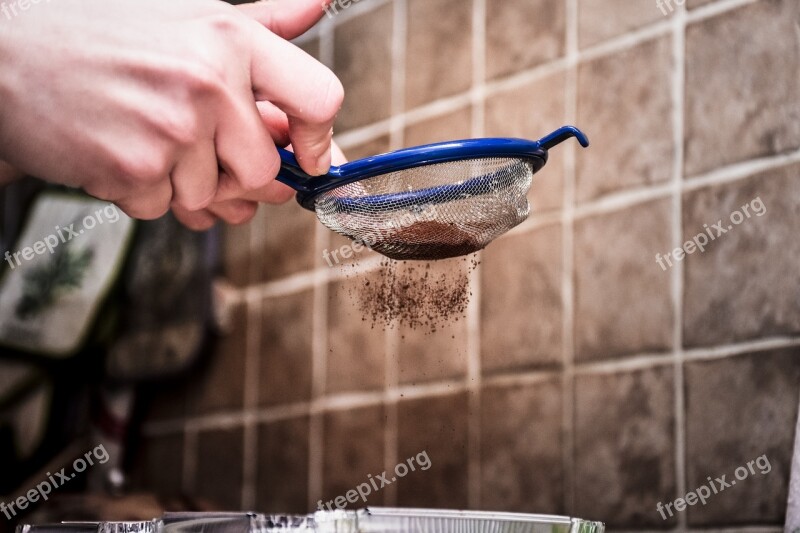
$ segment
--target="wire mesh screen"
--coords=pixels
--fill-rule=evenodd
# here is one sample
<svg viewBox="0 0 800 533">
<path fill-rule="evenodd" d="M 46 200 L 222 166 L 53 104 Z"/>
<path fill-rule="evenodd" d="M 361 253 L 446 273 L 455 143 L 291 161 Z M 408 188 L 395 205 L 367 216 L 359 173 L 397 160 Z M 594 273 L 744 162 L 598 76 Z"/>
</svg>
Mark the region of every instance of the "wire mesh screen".
<svg viewBox="0 0 800 533">
<path fill-rule="evenodd" d="M 464 255 L 482 249 L 490 242 L 526 219 L 530 210 L 526 195 L 531 185 L 534 168 L 529 160 L 517 158 L 485 158 L 436 164 L 390 173 L 343 186 L 318 196 L 315 207 L 319 220 L 330 229 L 366 245 L 384 255 L 394 259 L 439 259 Z"/>
</svg>

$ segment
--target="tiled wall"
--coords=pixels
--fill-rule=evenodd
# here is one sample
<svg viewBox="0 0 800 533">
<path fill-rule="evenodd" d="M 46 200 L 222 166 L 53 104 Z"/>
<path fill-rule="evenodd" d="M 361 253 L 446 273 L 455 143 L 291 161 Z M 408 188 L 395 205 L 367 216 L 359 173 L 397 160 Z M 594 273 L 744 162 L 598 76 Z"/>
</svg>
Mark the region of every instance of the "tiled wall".
<svg viewBox="0 0 800 533">
<path fill-rule="evenodd" d="M 347 272 L 326 266 L 321 251 L 344 243 L 294 204 L 264 208 L 250 226 L 225 229 L 226 276 L 241 299 L 234 326 L 200 376 L 159 396 L 147 422 L 138 473 L 145 482 L 168 494 L 183 492 L 210 498 L 225 508 L 306 512 L 425 449 L 433 467 L 411 473 L 370 497 L 370 504 L 567 513 L 606 521 L 613 530 L 779 528 L 784 517 L 791 446 L 800 390 L 800 6 L 798 0 L 666 0 L 666 17 L 654 0 L 360 0 L 299 42 L 341 76 L 348 96 L 337 126 L 338 140 L 352 158 L 431 141 L 478 136 L 514 136 L 536 138 L 567 122 L 583 127 L 594 144 L 585 151 L 572 142 L 559 147 L 533 184 L 531 219 L 483 251 L 466 318 L 434 333 L 370 327 L 349 297 L 379 264 L 375 254 L 361 253 Z M 730 481 L 736 468 L 765 453 L 772 467 L 664 521 L 656 508 L 725 473 Z M 758 197 L 766 210 L 664 271 L 655 260 Z M 458 260 L 434 265 L 442 269 L 464 268 Z"/>
</svg>

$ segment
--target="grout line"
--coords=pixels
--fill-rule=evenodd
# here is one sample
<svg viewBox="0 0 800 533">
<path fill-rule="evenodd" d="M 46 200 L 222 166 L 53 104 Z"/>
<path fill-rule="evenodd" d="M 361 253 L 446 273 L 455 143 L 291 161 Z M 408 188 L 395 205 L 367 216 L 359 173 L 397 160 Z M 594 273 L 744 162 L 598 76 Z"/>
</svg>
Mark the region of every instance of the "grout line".
<svg viewBox="0 0 800 533">
<path fill-rule="evenodd" d="M 245 414 L 243 433 L 243 478 L 241 498 L 242 508 L 254 508 L 256 496 L 257 446 L 257 433 L 254 420 L 245 413 L 257 407 L 258 401 L 259 357 L 261 338 L 262 302 L 258 301 L 247 306 L 245 321 L 247 330 L 245 352 L 243 403 Z"/>
<path fill-rule="evenodd" d="M 756 2 L 759 0 L 718 0 L 691 10 L 686 17 L 686 23 L 691 24 L 711 18 Z"/>
<path fill-rule="evenodd" d="M 482 498 L 481 467 L 481 421 L 482 373 L 480 328 L 481 322 L 481 273 L 480 258 L 482 254 L 477 255 L 479 264 L 470 272 L 469 287 L 471 294 L 467 310 L 467 340 L 466 344 L 467 370 L 465 378 L 465 385 L 468 392 L 467 432 L 467 484 L 468 506 L 472 509 L 480 509 Z M 474 139 L 485 136 L 486 64 L 487 60 L 486 43 L 486 29 L 487 7 L 486 0 L 473 0 L 472 11 L 472 59 L 471 122 L 471 134 Z"/>
<path fill-rule="evenodd" d="M 754 175 L 800 162 L 800 150 L 781 154 L 766 156 L 735 163 L 715 169 L 711 171 L 693 176 L 686 179 L 683 185 L 683 191 L 690 191 L 715 185 L 729 183 L 750 177 Z"/>
<path fill-rule="evenodd" d="M 661 366 L 674 363 L 674 354 L 670 352 L 663 353 L 641 354 L 635 356 L 618 359 L 595 361 L 580 364 L 575 366 L 575 375 L 601 375 L 645 369 Z"/>
<path fill-rule="evenodd" d="M 405 132 L 406 120 L 404 115 L 405 105 L 406 72 L 408 27 L 408 0 L 396 0 L 394 4 L 393 19 L 392 53 L 391 104 L 392 117 L 390 121 L 390 148 L 395 150 L 403 147 L 405 140 Z M 397 401 L 389 392 L 399 387 L 399 368 L 400 348 L 399 329 L 396 325 L 385 330 L 384 337 L 385 352 L 384 357 L 384 389 L 381 394 L 381 402 L 385 411 L 383 463 L 385 470 L 390 471 L 398 461 L 399 447 L 398 408 Z M 392 506 L 397 504 L 398 497 L 396 484 L 386 486 L 383 495 L 383 505 Z M 375 265 L 380 266 L 381 259 L 375 258 Z"/>
<path fill-rule="evenodd" d="M 313 401 L 259 408 L 249 412 L 236 411 L 203 415 L 186 419 L 174 419 L 150 422 L 144 425 L 142 433 L 149 437 L 169 435 L 184 432 L 193 433 L 215 429 L 229 429 L 243 425 L 246 416 L 252 416 L 255 423 L 266 423 L 300 417 L 309 413 L 320 413 L 341 410 L 348 410 L 396 402 L 401 399 L 416 399 L 447 396 L 465 392 L 467 387 L 462 380 L 450 380 L 416 385 L 408 385 L 393 387 L 386 391 L 373 391 L 336 394 Z M 746 354 L 778 349 L 800 347 L 800 336 L 752 340 L 720 346 L 689 349 L 684 352 L 684 360 L 688 362 L 709 361 Z M 674 355 L 670 352 L 646 354 L 636 354 L 617 359 L 574 364 L 575 375 L 595 375 L 650 368 L 674 363 Z M 561 369 L 535 369 L 524 372 L 514 369 L 507 372 L 494 374 L 485 378 L 485 385 L 495 387 L 534 383 L 549 379 L 558 374 Z M 191 455 L 192 451 L 185 446 L 185 451 Z"/>
<path fill-rule="evenodd" d="M 186 494 L 194 494 L 196 491 L 197 446 L 197 432 L 186 427 L 189 424 L 183 423 L 182 428 L 184 437 L 183 458 L 182 487 L 182 491 Z"/>
<path fill-rule="evenodd" d="M 328 323 L 327 318 L 328 312 L 329 288 L 326 269 L 315 269 L 314 274 L 314 281 L 312 327 L 312 386 L 311 397 L 315 400 L 324 397 L 326 388 L 327 372 L 327 352 L 328 340 L 327 331 Z M 308 496 L 309 508 L 314 508 L 314 503 L 322 498 L 324 490 L 324 421 L 321 416 L 310 415 L 309 422 L 309 441 Z M 330 242 L 328 230 L 319 224 L 315 228 L 315 250 L 320 253 Z"/>
<path fill-rule="evenodd" d="M 538 384 L 551 381 L 556 377 L 562 377 L 564 372 L 562 367 L 556 367 L 551 369 L 539 369 L 521 373 L 516 369 L 507 373 L 492 375 L 487 375 L 482 378 L 482 387 L 484 390 L 488 388 L 510 388 L 529 385 Z"/>
<path fill-rule="evenodd" d="M 672 87 L 672 111 L 674 158 L 671 184 L 672 194 L 672 215 L 671 234 L 673 246 L 681 246 L 683 242 L 682 233 L 682 195 L 684 160 L 684 146 L 685 132 L 684 115 L 686 50 L 685 52 L 686 9 L 685 4 L 680 4 L 672 19 L 673 72 Z M 672 269 L 670 283 L 673 308 L 673 352 L 674 386 L 675 474 L 677 497 L 687 492 L 686 467 L 686 418 L 685 403 L 683 338 L 682 334 L 683 316 L 684 262 L 677 268 Z M 678 517 L 678 529 L 687 530 L 687 513 L 681 513 Z"/>
<path fill-rule="evenodd" d="M 562 233 L 562 360 L 563 364 L 562 387 L 562 432 L 563 444 L 562 469 L 564 476 L 564 485 L 563 504 L 565 512 L 574 513 L 576 501 L 575 459 L 575 433 L 576 429 L 574 385 L 575 379 L 574 358 L 575 354 L 574 339 L 574 245 L 575 191 L 577 183 L 576 150 L 571 142 L 564 152 L 564 175 L 563 208 L 561 213 Z M 565 44 L 567 67 L 565 78 L 565 121 L 572 124 L 577 118 L 577 72 L 580 56 L 578 48 L 578 14 L 579 6 L 577 0 L 567 0 L 565 7 L 566 11 L 566 21 Z"/>
</svg>

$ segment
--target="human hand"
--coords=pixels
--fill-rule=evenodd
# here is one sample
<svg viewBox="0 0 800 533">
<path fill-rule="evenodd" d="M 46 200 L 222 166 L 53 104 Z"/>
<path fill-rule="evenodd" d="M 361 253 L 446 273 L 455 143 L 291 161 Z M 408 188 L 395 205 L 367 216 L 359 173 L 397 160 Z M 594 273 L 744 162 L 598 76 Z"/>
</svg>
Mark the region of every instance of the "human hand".
<svg viewBox="0 0 800 533">
<path fill-rule="evenodd" d="M 117 203 L 127 214 L 139 218 L 156 218 L 172 207 L 178 212 L 196 212 L 213 205 L 217 215 L 238 223 L 247 216 L 236 203 L 249 193 L 270 202 L 288 198 L 286 188 L 273 181 L 280 164 L 273 137 L 280 138 L 281 123 L 303 170 L 317 176 L 329 169 L 332 124 L 343 97 L 342 85 L 329 70 L 286 40 L 314 23 L 323 14 L 317 0 L 270 1 L 237 9 L 216 0 L 139 0 L 61 0 L 31 6 L 0 31 L 0 58 L 5 58 L 0 76 L 0 157 L 23 172 L 85 190 L 91 195 Z"/>
</svg>

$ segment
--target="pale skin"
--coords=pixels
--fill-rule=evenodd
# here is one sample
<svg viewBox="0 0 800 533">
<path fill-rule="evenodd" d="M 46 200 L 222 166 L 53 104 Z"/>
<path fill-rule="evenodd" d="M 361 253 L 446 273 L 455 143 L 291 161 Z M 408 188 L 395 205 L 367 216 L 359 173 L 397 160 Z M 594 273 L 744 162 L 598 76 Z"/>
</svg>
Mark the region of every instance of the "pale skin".
<svg viewBox="0 0 800 533">
<path fill-rule="evenodd" d="M 154 219 L 171 210 L 185 224 L 194 229 L 207 229 L 219 218 L 232 223 L 246 222 L 254 215 L 258 202 L 281 203 L 292 197 L 294 191 L 274 180 L 281 163 L 276 148 L 290 143 L 302 168 L 311 175 L 322 175 L 330 168 L 333 153 L 337 163 L 344 158 L 332 142 L 332 128 L 344 95 L 341 83 L 331 71 L 288 41 L 309 29 L 324 13 L 319 0 L 274 0 L 233 7 L 217 0 L 54 0 L 33 5 L 10 20 L 0 20 L 0 185 L 23 173 L 84 190 L 97 198 L 112 201 L 133 218 Z"/>
</svg>

